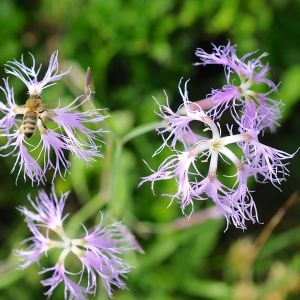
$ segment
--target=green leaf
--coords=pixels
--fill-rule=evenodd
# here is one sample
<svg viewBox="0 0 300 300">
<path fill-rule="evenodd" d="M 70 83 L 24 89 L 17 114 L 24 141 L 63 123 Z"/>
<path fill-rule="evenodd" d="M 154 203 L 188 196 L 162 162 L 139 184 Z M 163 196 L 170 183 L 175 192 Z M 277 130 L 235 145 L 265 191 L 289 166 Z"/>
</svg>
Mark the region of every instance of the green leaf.
<svg viewBox="0 0 300 300">
<path fill-rule="evenodd" d="M 283 111 L 283 118 L 285 119 L 289 116 L 297 102 L 299 101 L 300 97 L 300 91 L 299 87 L 300 77 L 300 65 L 294 65 L 285 72 L 282 77 L 282 82 L 279 88 L 279 96 L 282 100 L 285 105 Z"/>
</svg>

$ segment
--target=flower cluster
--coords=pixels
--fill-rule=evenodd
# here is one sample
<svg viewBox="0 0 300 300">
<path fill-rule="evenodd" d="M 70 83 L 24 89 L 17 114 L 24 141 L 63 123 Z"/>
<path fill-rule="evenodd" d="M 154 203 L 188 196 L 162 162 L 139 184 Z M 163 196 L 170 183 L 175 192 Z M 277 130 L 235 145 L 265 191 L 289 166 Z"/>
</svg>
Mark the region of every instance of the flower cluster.
<svg viewBox="0 0 300 300">
<path fill-rule="evenodd" d="M 91 92 L 89 88 L 89 72 L 87 76 L 87 94 L 78 97 L 66 106 L 61 108 L 59 102 L 55 103 L 51 108 L 45 103 L 42 97 L 44 89 L 57 83 L 67 72 L 58 72 L 58 51 L 51 55 L 48 67 L 43 77 L 39 76 L 42 66 L 36 66 L 35 60 L 33 56 L 31 66 L 26 65 L 22 57 L 20 61 L 11 61 L 6 64 L 5 72 L 17 78 L 24 83 L 28 91 L 28 97 L 25 104 L 17 105 L 14 96 L 14 90 L 9 84 L 9 78 L 4 79 L 4 86 L 0 88 L 5 97 L 6 101 L 0 101 L 0 136 L 4 142 L 0 148 L 1 157 L 15 156 L 15 162 L 12 171 L 17 171 L 17 179 L 22 171 L 25 179 L 29 178 L 33 183 L 44 184 L 49 177 L 47 172 L 52 171 L 52 181 L 59 175 L 64 177 L 70 166 L 68 151 L 87 163 L 102 155 L 99 153 L 100 135 L 101 131 L 98 124 L 105 119 L 99 109 L 84 110 L 91 98 Z M 75 238 L 69 236 L 63 225 L 67 215 L 62 215 L 67 197 L 67 192 L 59 198 L 55 195 L 54 191 L 49 195 L 42 189 L 35 200 L 28 198 L 34 209 L 29 211 L 25 206 L 19 208 L 25 217 L 25 221 L 32 235 L 22 243 L 30 245 L 24 250 L 17 250 L 16 254 L 22 259 L 21 269 L 25 268 L 34 263 L 42 263 L 43 257 L 47 257 L 49 262 L 55 262 L 44 268 L 40 273 L 51 274 L 40 283 L 49 289 L 45 294 L 50 297 L 58 285 L 63 284 L 65 299 L 74 299 L 79 300 L 86 299 L 87 295 L 96 293 L 99 276 L 108 295 L 111 296 L 113 287 L 124 289 L 126 286 L 123 279 L 132 268 L 120 258 L 121 254 L 133 249 L 141 250 L 130 232 L 120 222 L 102 227 L 102 221 L 90 231 L 83 226 L 83 236 Z"/>
<path fill-rule="evenodd" d="M 269 95 L 276 89 L 276 85 L 266 77 L 269 68 L 260 61 L 266 54 L 251 59 L 253 52 L 240 58 L 236 55 L 236 47 L 229 43 L 225 46 L 213 47 L 213 53 L 208 53 L 201 49 L 197 49 L 196 56 L 201 60 L 197 65 L 218 64 L 224 66 L 226 84 L 220 89 L 215 89 L 204 99 L 194 102 L 189 100 L 186 82 L 182 90 L 180 81 L 179 88 L 183 103 L 175 113 L 169 106 L 168 99 L 166 105 L 159 104 L 159 115 L 164 121 L 158 131 L 163 139 L 163 144 L 153 155 L 160 153 L 166 147 L 172 152 L 151 175 L 142 178 L 141 184 L 147 181 L 151 182 L 153 188 L 155 181 L 175 179 L 177 191 L 169 196 L 179 202 L 184 214 L 193 214 L 195 201 L 209 198 L 225 217 L 228 224 L 232 223 L 238 228 L 246 229 L 246 220 L 258 221 L 257 210 L 248 184 L 250 177 L 260 182 L 269 182 L 278 187 L 288 174 L 286 166 L 287 162 L 293 155 L 266 145 L 261 142 L 261 137 L 266 129 L 274 131 L 279 120 L 281 103 L 271 99 Z M 224 136 L 221 130 L 221 120 L 226 110 L 232 115 L 232 124 L 226 123 L 224 127 L 228 134 Z M 222 164 L 234 172 L 230 173 L 225 173 Z M 260 92 L 265 88 L 266 92 Z"/>
<path fill-rule="evenodd" d="M 4 80 L 4 87 L 0 87 L 6 99 L 6 103 L 2 101 L 0 103 L 0 110 L 2 114 L 0 121 L 0 136 L 6 138 L 6 143 L 0 149 L 0 156 L 10 156 L 12 155 L 16 157 L 12 172 L 16 171 L 18 177 L 23 170 L 25 181 L 28 176 L 32 182 L 37 184 L 46 182 L 46 172 L 52 169 L 54 179 L 58 173 L 63 177 L 70 167 L 70 163 L 67 156 L 67 152 L 73 153 L 80 159 L 87 163 L 91 162 L 97 157 L 102 156 L 99 152 L 99 137 L 100 129 L 91 129 L 88 124 L 98 124 L 106 118 L 101 114 L 99 109 L 95 109 L 86 111 L 78 111 L 83 104 L 89 100 L 91 94 L 79 96 L 65 107 L 60 107 L 59 102 L 50 109 L 44 102 L 42 98 L 42 93 L 45 88 L 53 85 L 65 75 L 68 71 L 59 73 L 58 68 L 58 52 L 56 51 L 51 55 L 48 67 L 46 72 L 42 78 L 38 79 L 39 74 L 41 70 L 41 65 L 37 67 L 33 55 L 32 57 L 32 66 L 26 66 L 22 56 L 21 61 L 11 61 L 6 64 L 5 73 L 16 77 L 26 85 L 28 92 L 28 97 L 25 104 L 17 105 L 14 98 L 14 89 L 9 85 L 8 78 Z"/>
<path fill-rule="evenodd" d="M 95 295 L 97 288 L 97 280 L 99 275 L 108 295 L 111 296 L 113 287 L 117 287 L 123 289 L 126 287 L 123 278 L 132 268 L 120 258 L 121 254 L 133 249 L 135 247 L 128 238 L 124 234 L 124 226 L 120 223 L 114 223 L 110 225 L 102 226 L 102 222 L 90 231 L 83 227 L 85 233 L 82 237 L 74 238 L 69 237 L 64 228 L 63 224 L 67 217 L 63 212 L 68 193 L 62 194 L 59 199 L 55 194 L 53 190 L 49 196 L 44 190 L 40 190 L 38 196 L 35 200 L 29 199 L 30 203 L 32 204 L 33 210 L 29 210 L 25 207 L 20 207 L 19 209 L 25 217 L 25 221 L 32 235 L 32 236 L 23 242 L 29 244 L 28 248 L 24 250 L 16 250 L 16 254 L 20 257 L 23 262 L 20 267 L 23 269 L 34 263 L 40 262 L 43 256 L 50 256 L 51 251 L 59 250 L 58 257 L 54 266 L 46 267 L 39 273 L 44 274 L 52 273 L 48 278 L 41 281 L 42 285 L 49 288 L 45 294 L 49 297 L 53 292 L 61 283 L 64 285 L 65 299 L 69 299 L 84 300 L 89 293 Z"/>
<path fill-rule="evenodd" d="M 256 52 L 249 53 L 240 58 L 236 55 L 236 47 L 229 43 L 225 46 L 221 46 L 217 47 L 213 44 L 213 53 L 207 53 L 202 49 L 197 49 L 195 54 L 201 60 L 194 65 L 206 65 L 210 64 L 221 65 L 224 67 L 226 83 L 221 89 L 214 89 L 209 96 L 202 102 L 210 102 L 211 109 L 207 112 L 217 120 L 227 108 L 231 109 L 232 115 L 239 125 L 243 127 L 243 122 L 240 122 L 241 118 L 251 119 L 256 117 L 259 123 L 260 121 L 261 131 L 268 127 L 271 131 L 275 131 L 276 126 L 281 115 L 281 111 L 282 103 L 269 97 L 269 95 L 277 89 L 275 83 L 266 77 L 269 70 L 268 65 L 264 65 L 261 60 L 268 53 L 264 53 L 257 58 L 250 59 Z M 265 92 L 259 91 L 265 87 L 267 87 Z"/>
</svg>

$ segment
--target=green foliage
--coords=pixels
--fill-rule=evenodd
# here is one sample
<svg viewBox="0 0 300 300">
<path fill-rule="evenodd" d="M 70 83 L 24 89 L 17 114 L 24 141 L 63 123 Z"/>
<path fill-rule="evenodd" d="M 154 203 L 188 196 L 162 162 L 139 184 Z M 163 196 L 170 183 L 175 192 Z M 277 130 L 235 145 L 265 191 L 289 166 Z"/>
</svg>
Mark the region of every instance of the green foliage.
<svg viewBox="0 0 300 300">
<path fill-rule="evenodd" d="M 59 49 L 62 69 L 75 65 L 65 82 L 66 88 L 60 83 L 46 95 L 49 105 L 57 105 L 58 97 L 63 102 L 71 99 L 83 89 L 85 71 L 89 65 L 92 71 L 96 95 L 94 101 L 97 108 L 108 108 L 109 117 L 103 126 L 107 131 L 103 136 L 102 151 L 105 157 L 89 167 L 74 159 L 70 173 L 65 180 L 57 179 L 55 183 L 58 192 L 72 190 L 67 205 L 68 210 L 74 214 L 68 224 L 70 230 L 76 232 L 84 222 L 99 218 L 99 210 L 107 210 L 111 219 L 121 220 L 133 231 L 146 253 L 128 255 L 128 260 L 136 267 L 128 276 L 128 290 L 115 292 L 114 300 L 146 299 L 172 300 L 191 299 L 242 299 L 237 297 L 240 286 L 249 288 L 252 292 L 244 294 L 245 299 L 270 299 L 275 292 L 284 299 L 298 299 L 300 282 L 299 202 L 292 208 L 251 263 L 247 280 L 237 274 L 228 274 L 228 261 L 229 251 L 241 238 L 246 236 L 254 240 L 290 195 L 300 187 L 299 157 L 292 162 L 291 180 L 282 188 L 282 193 L 267 185 L 253 187 L 262 225 L 251 226 L 247 232 L 242 233 L 230 227 L 224 234 L 224 223 L 217 220 L 209 220 L 182 230 L 166 225 L 183 216 L 176 202 L 169 206 L 169 199 L 160 195 L 172 192 L 174 182 L 158 183 L 153 196 L 149 183 L 137 188 L 141 177 L 149 174 L 149 170 L 142 160 L 149 161 L 161 142 L 154 130 L 159 121 L 153 96 L 160 102 L 165 101 L 163 89 L 167 92 L 171 106 L 176 108 L 180 104 L 177 87 L 180 77 L 191 78 L 189 94 L 197 100 L 209 93 L 211 88 L 219 87 L 219 69 L 208 68 L 200 70 L 192 65 L 196 60 L 194 52 L 197 47 L 209 48 L 211 42 L 216 44 L 225 43 L 229 40 L 237 44 L 239 53 L 251 51 L 268 52 L 272 79 L 281 81 L 277 97 L 285 103 L 283 124 L 272 143 L 285 151 L 294 152 L 299 145 L 300 136 L 299 121 L 300 78 L 299 1 L 287 0 L 268 1 L 254 0 L 182 0 L 129 1 L 113 0 L 18 1 L 2 0 L 0 6 L 1 65 L 14 58 L 19 58 L 22 53 L 30 52 L 46 63 L 52 50 Z M 10 174 L 11 161 L 1 158 L 0 223 L 0 258 L 0 299 L 41 299 L 43 290 L 39 282 L 42 276 L 37 274 L 39 267 L 33 266 L 24 271 L 16 270 L 17 260 L 10 252 L 28 235 L 21 216 L 14 207 L 26 204 L 26 196 L 29 192 L 34 195 L 36 189 L 21 181 L 14 185 L 15 174 Z M 25 98 L 24 91 L 16 88 L 18 102 Z M 105 293 L 101 289 L 95 299 L 106 299 Z M 242 262 L 249 253 L 240 253 Z M 282 271 L 277 278 L 274 273 L 278 268 Z M 150 166 L 157 167 L 160 162 L 154 161 Z M 61 294 L 56 293 L 54 299 L 62 299 Z"/>
</svg>

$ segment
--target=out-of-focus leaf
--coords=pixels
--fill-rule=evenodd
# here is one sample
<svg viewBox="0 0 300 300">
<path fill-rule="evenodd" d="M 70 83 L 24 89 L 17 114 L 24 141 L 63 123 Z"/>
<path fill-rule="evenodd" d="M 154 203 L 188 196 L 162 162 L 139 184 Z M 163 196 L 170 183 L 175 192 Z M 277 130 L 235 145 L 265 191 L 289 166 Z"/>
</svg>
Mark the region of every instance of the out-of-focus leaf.
<svg viewBox="0 0 300 300">
<path fill-rule="evenodd" d="M 113 115 L 110 116 L 107 120 L 112 128 L 114 133 L 115 133 L 119 136 L 121 136 L 125 134 L 132 128 L 134 121 L 134 116 L 131 111 L 123 110 L 121 111 L 114 111 Z"/>
<path fill-rule="evenodd" d="M 213 32 L 221 32 L 229 28 L 233 23 L 236 15 L 239 2 L 238 0 L 228 0 L 226 1 L 221 1 L 220 4 L 220 8 L 219 10 L 211 20 L 210 23 L 209 30 Z"/>
<path fill-rule="evenodd" d="M 270 238 L 261 250 L 258 257 L 259 260 L 262 259 L 273 256 L 278 252 L 284 249 L 300 243 L 300 237 L 299 232 L 300 230 L 300 226 L 291 229 L 275 235 Z"/>
<path fill-rule="evenodd" d="M 0 265 L 0 290 L 6 287 L 11 284 L 15 283 L 19 278 L 23 276 L 22 272 L 19 269 L 18 271 L 16 266 L 13 270 L 6 270 L 4 273 L 3 268 L 4 268 L 3 261 Z"/>
<path fill-rule="evenodd" d="M 191 228 L 181 231 L 181 247 L 177 251 L 174 256 L 174 270 L 176 269 L 185 270 L 189 272 L 193 272 L 200 269 L 203 265 L 208 264 L 209 266 L 209 256 L 214 248 L 218 239 L 220 231 L 224 225 L 224 222 L 221 220 L 209 220 Z M 182 257 L 187 258 L 182 261 Z"/>
<path fill-rule="evenodd" d="M 283 75 L 281 79 L 281 84 L 279 88 L 279 96 L 282 100 L 285 105 L 283 111 L 283 118 L 287 118 L 290 114 L 293 109 L 293 108 L 300 99 L 300 91 L 299 87 L 300 77 L 300 65 L 294 65 L 286 71 Z"/>
<path fill-rule="evenodd" d="M 219 299 L 228 300 L 232 299 L 231 296 L 231 290 L 230 286 L 225 283 L 226 282 L 219 281 L 200 279 L 200 280 L 194 277 L 187 276 L 183 276 L 180 287 L 181 290 L 190 295 L 196 297 L 205 297 L 205 299 L 211 299 L 215 300 Z"/>
</svg>

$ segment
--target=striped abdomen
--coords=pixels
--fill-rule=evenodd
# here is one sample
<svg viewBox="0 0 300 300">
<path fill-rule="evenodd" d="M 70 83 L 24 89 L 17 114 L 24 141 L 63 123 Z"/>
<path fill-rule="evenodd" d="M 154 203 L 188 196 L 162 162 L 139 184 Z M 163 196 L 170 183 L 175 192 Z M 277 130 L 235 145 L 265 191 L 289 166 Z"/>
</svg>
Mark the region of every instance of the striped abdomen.
<svg viewBox="0 0 300 300">
<path fill-rule="evenodd" d="M 37 113 L 30 111 L 29 111 L 24 114 L 22 126 L 23 131 L 26 136 L 26 137 L 30 138 L 33 134 L 36 128 L 37 122 L 37 117 L 38 119 Z"/>
</svg>

